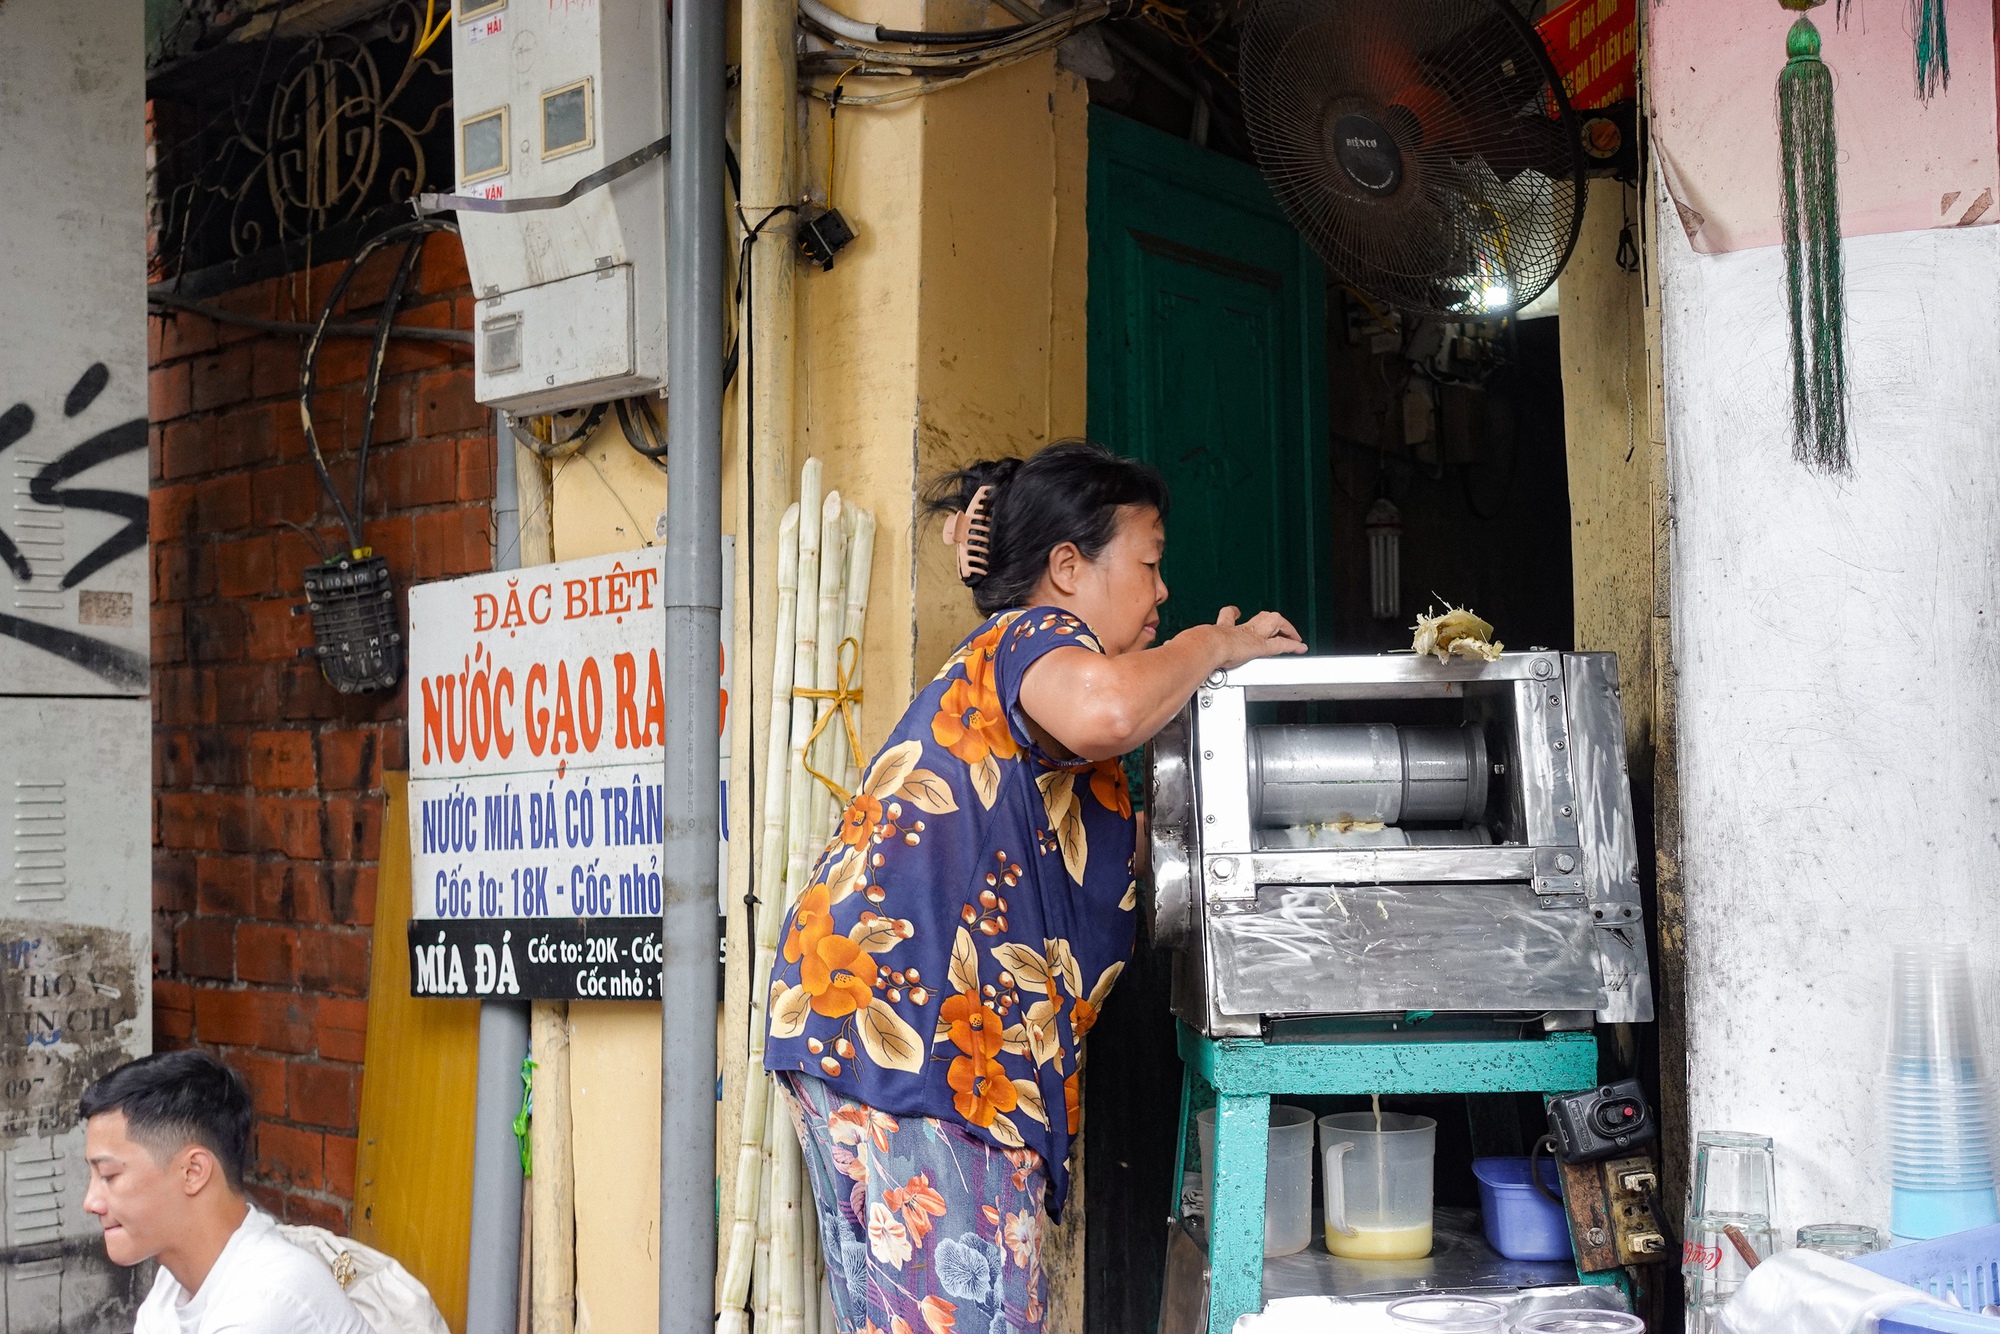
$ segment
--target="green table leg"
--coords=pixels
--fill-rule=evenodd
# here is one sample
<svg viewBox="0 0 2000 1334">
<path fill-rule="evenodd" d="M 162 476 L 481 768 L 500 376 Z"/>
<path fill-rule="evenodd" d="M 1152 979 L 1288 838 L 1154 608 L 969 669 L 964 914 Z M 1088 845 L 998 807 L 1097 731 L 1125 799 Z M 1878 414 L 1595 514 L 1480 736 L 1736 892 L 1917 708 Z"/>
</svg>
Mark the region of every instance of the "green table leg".
<svg viewBox="0 0 2000 1334">
<path fill-rule="evenodd" d="M 1266 1169 L 1269 1137 L 1269 1094 L 1221 1094 L 1217 1097 L 1213 1198 L 1207 1202 L 1210 1264 L 1209 1334 L 1228 1334 L 1239 1315 L 1262 1310 L 1261 1281 L 1264 1258 Z"/>
<path fill-rule="evenodd" d="M 1196 1077 L 1191 1068 L 1184 1064 L 1176 1142 L 1173 1181 L 1173 1194 L 1169 1217 L 1177 1223 L 1182 1217 L 1183 1182 L 1185 1177 L 1188 1139 L 1194 1114 L 1192 1107 L 1193 1083 Z"/>
</svg>

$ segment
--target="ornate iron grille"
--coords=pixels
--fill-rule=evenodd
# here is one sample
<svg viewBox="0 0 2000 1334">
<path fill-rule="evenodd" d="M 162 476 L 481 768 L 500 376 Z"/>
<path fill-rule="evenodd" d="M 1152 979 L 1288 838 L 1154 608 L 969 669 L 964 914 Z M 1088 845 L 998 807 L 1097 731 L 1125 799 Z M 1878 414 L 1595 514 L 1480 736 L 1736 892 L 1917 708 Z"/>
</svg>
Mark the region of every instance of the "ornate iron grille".
<svg viewBox="0 0 2000 1334">
<path fill-rule="evenodd" d="M 421 191 L 450 187 L 454 174 L 451 105 L 449 7 L 394 0 L 386 8 L 346 28 L 302 37 L 285 35 L 282 12 L 267 36 L 222 43 L 155 73 L 153 81 L 153 279 L 184 275 L 311 237 L 345 230 L 349 234 L 314 260 L 351 248 L 373 215 L 402 204 Z"/>
</svg>

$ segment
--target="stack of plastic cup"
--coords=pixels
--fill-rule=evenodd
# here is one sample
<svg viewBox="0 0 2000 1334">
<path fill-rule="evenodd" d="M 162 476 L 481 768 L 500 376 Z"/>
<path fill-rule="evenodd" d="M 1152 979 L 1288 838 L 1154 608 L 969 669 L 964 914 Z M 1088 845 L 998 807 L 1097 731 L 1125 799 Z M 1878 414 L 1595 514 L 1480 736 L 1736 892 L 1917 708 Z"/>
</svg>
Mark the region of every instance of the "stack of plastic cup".
<svg viewBox="0 0 2000 1334">
<path fill-rule="evenodd" d="M 1970 960 L 1963 944 L 1940 944 L 1897 950 L 1893 965 L 1889 1046 L 1886 1075 L 1893 1189 L 1891 1231 L 1898 1240 L 1922 1240 L 2000 1222 L 2000 1201 L 1996 1201 L 1991 1117 L 1993 1087 L 1982 1066 Z"/>
</svg>

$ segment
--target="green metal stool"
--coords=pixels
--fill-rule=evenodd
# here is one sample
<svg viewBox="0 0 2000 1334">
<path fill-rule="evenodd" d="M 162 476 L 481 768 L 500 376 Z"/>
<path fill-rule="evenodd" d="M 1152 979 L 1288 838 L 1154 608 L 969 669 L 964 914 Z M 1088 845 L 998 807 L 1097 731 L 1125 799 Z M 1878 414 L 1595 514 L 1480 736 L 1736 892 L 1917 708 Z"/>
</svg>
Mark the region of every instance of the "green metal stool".
<svg viewBox="0 0 2000 1334">
<path fill-rule="evenodd" d="M 1178 1199 L 1197 1079 L 1214 1090 L 1216 1108 L 1214 1198 L 1208 1201 L 1209 1334 L 1228 1334 L 1239 1315 L 1262 1309 L 1265 1176 L 1270 1098 L 1275 1094 L 1312 1095 L 1535 1092 L 1556 1093 L 1591 1088 L 1597 1081 L 1597 1049 L 1590 1033 L 1552 1033 L 1538 1039 L 1405 1042 L 1393 1041 L 1332 1041 L 1268 1043 L 1260 1039 L 1210 1039 L 1181 1022 L 1178 1042 L 1184 1073 L 1174 1182 Z"/>
</svg>

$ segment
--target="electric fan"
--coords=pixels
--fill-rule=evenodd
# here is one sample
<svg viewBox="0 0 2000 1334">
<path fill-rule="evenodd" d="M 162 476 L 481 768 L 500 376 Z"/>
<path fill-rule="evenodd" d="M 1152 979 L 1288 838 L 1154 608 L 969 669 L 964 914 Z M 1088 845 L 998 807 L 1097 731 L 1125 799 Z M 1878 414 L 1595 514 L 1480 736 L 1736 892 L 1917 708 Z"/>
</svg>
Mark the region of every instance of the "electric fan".
<svg viewBox="0 0 2000 1334">
<path fill-rule="evenodd" d="M 1542 41 L 1508 0 L 1257 0 L 1242 24 L 1240 76 L 1246 123 L 1259 166 L 1289 218 L 1341 279 L 1368 295 L 1409 313 L 1461 318 L 1503 314 L 1527 304 L 1551 285 L 1570 256 L 1580 227 L 1587 164 L 1579 143 L 1575 116 Z"/>
</svg>

